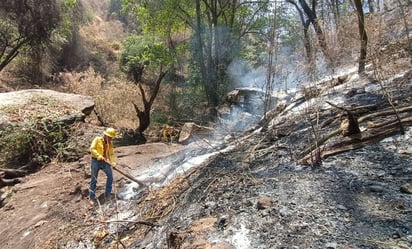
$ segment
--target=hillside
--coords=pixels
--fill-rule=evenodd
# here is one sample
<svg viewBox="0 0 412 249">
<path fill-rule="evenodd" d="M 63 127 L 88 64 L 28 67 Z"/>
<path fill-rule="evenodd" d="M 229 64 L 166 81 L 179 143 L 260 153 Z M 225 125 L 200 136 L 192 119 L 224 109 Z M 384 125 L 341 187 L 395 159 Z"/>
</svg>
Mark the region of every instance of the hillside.
<svg viewBox="0 0 412 249">
<path fill-rule="evenodd" d="M 385 16 L 388 38 L 380 45 L 377 32 L 371 36 L 370 58 L 364 74 L 358 75 L 356 61 L 335 69 L 332 73 L 296 88 L 279 91 L 275 94 L 276 104 L 267 117 L 267 121 L 249 125 L 248 130 L 230 131 L 229 126 L 252 114 L 240 104 L 232 108 L 242 112 L 234 120 L 226 120 L 210 125 L 210 131 L 188 144 L 157 142 L 115 148 L 120 168 L 148 186 L 142 187 L 116 171 L 114 175 L 114 198 L 107 200 L 100 194 L 98 205 L 92 206 L 87 199 L 90 180 L 90 156 L 87 149 L 93 137 L 101 135 L 104 129 L 95 113 L 76 121 L 73 138 L 84 153 L 71 162 L 56 159 L 44 165 L 37 171 L 23 178 L 20 184 L 0 188 L 0 248 L 8 249 L 89 248 L 203 249 L 296 248 L 353 249 L 357 248 L 396 249 L 412 248 L 412 72 L 409 33 L 394 37 L 391 32 L 398 34 L 404 27 L 403 20 Z M 98 13 L 95 20 L 82 28 L 81 32 L 91 48 L 108 51 L 104 54 L 109 76 L 102 75 L 92 67 L 81 71 L 61 72 L 57 79 L 62 85 L 50 84 L 49 88 L 92 97 L 85 98 L 117 112 L 121 116 L 105 116 L 109 124 L 128 129 L 136 127 L 136 121 L 132 103 L 138 95 L 135 86 L 116 70 L 116 61 L 110 58 L 118 52 L 110 45 L 125 35 L 116 21 L 104 19 L 106 7 L 97 0 L 88 2 Z M 28 101 L 21 108 L 4 110 L 24 123 L 27 119 L 25 115 L 54 113 L 50 108 L 70 112 L 70 108 L 56 100 L 51 101 L 42 99 L 40 107 Z M 105 176 L 100 172 L 97 193 L 104 193 Z M 167 108 L 162 94 L 157 105 L 161 108 Z M 5 83 L 3 90 L 11 92 L 17 90 Z M 356 122 L 358 130 L 354 129 L 348 122 Z M 348 46 L 347 50 L 358 51 L 357 47 Z M 407 12 L 407 22 L 412 19 Z M 106 98 L 108 93 L 116 93 Z"/>
<path fill-rule="evenodd" d="M 270 126 L 253 129 L 238 137 L 226 138 L 224 143 L 217 146 L 196 143 L 184 146 L 172 144 L 150 144 L 133 147 L 118 147 L 116 151 L 124 167 L 152 187 L 143 191 L 133 189 L 135 185 L 120 175 L 115 175 L 118 197 L 93 208 L 87 202 L 88 179 L 84 169 L 88 167 L 88 157 L 74 163 L 50 164 L 40 171 L 25 178 L 24 182 L 5 191 L 9 197 L 1 212 L 2 248 L 126 248 L 410 248 L 412 244 L 410 211 L 412 207 L 411 190 L 412 165 L 411 160 L 411 102 L 412 94 L 411 70 L 396 74 L 384 84 L 385 90 L 391 93 L 404 128 L 404 134 L 399 133 L 399 126 L 391 108 L 376 82 L 347 71 L 347 82 L 330 87 L 330 82 L 317 87 L 324 90 L 318 96 L 304 102 L 298 95 L 274 116 Z M 334 131 L 339 130 L 339 111 L 326 104 L 320 104 L 327 100 L 336 104 L 342 99 L 345 106 L 356 107 L 362 136 L 344 137 Z M 314 142 L 309 121 L 313 118 L 324 126 L 317 133 L 319 137 L 334 133 L 327 141 L 319 142 L 321 165 L 311 166 L 301 160 L 309 151 L 308 146 Z M 156 177 L 157 173 L 169 180 L 164 181 Z M 205 152 L 215 152 L 210 157 L 204 157 Z M 194 167 L 196 159 L 204 162 Z M 103 186 L 105 180 L 100 180 L 99 191 Z"/>
</svg>

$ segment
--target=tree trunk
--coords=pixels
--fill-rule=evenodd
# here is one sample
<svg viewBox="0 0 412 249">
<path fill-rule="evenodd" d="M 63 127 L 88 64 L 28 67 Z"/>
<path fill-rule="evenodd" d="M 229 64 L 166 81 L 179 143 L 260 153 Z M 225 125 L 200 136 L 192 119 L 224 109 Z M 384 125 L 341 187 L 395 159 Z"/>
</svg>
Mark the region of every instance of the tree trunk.
<svg viewBox="0 0 412 249">
<path fill-rule="evenodd" d="M 308 19 L 314 28 L 318 39 L 319 45 L 320 46 L 325 57 L 329 59 L 328 54 L 328 52 L 326 40 L 322 29 L 319 23 L 319 21 L 316 14 L 316 1 L 312 1 L 312 8 L 309 7 L 305 0 L 299 0 L 299 2 Z"/>
<path fill-rule="evenodd" d="M 147 100 L 145 91 L 143 88 L 142 84 L 139 84 L 139 88 L 142 95 L 143 106 L 143 110 L 139 110 L 141 109 L 134 103 L 133 103 L 139 122 L 138 133 L 139 131 L 141 135 L 149 126 L 150 124 L 150 116 L 151 108 L 155 99 L 156 98 L 160 88 L 160 84 L 163 79 L 167 73 L 169 71 L 162 72 L 162 68 L 160 73 L 155 83 L 155 87 L 153 89 L 151 93 L 151 96 L 149 100 Z"/>
<path fill-rule="evenodd" d="M 339 28 L 340 11 L 339 8 L 339 0 L 332 0 L 331 2 L 332 4 L 333 14 L 335 21 L 335 28 L 337 32 Z"/>
<path fill-rule="evenodd" d="M 202 28 L 201 15 L 200 0 L 196 0 L 196 25 L 195 40 L 197 44 L 196 43 L 195 50 L 195 55 L 199 64 L 200 71 L 202 84 L 204 87 L 205 85 L 207 97 L 209 98 L 208 93 L 207 85 L 206 80 L 207 82 L 207 76 L 204 57 L 203 54 L 204 46 L 202 38 Z"/>
<path fill-rule="evenodd" d="M 25 170 L 17 169 L 13 169 L 1 168 L 0 171 L 3 177 L 7 179 L 22 177 L 27 175 L 28 173 L 29 175 L 29 171 Z"/>
<path fill-rule="evenodd" d="M 303 28 L 304 38 L 304 45 L 307 58 L 309 62 L 312 62 L 313 58 L 313 52 L 312 45 L 308 31 L 309 31 L 310 20 L 306 21 L 305 20 L 304 15 L 302 11 L 294 0 L 285 0 L 288 2 L 295 6 L 295 7 L 298 12 L 301 22 Z"/>
<path fill-rule="evenodd" d="M 200 3 L 200 0 L 196 0 L 196 30 L 195 34 L 196 48 L 197 49 L 195 54 L 198 62 L 201 76 L 201 80 L 205 90 L 208 103 L 211 108 L 210 117 L 216 116 L 214 110 L 218 103 L 218 98 L 216 85 L 217 79 L 216 71 L 213 54 L 213 40 L 215 36 L 213 29 L 212 24 L 209 26 L 207 39 L 205 44 L 202 38 L 203 31 L 202 26 L 202 15 Z"/>
<path fill-rule="evenodd" d="M 27 44 L 27 40 L 25 39 L 24 39 L 18 43 L 5 57 L 6 58 L 2 58 L 4 55 L 4 51 L 0 56 L 0 73 L 15 57 L 19 54 L 19 50 L 26 42 Z"/>
<path fill-rule="evenodd" d="M 360 50 L 359 62 L 358 69 L 358 73 L 360 74 L 364 73 L 365 69 L 366 60 L 367 52 L 367 47 L 368 39 L 365 28 L 364 18 L 364 14 L 362 6 L 362 1 L 360 0 L 354 0 L 354 1 L 358 15 L 358 24 L 360 39 L 361 43 Z"/>
<path fill-rule="evenodd" d="M 375 11 L 374 5 L 374 1 L 372 0 L 371 0 L 366 1 L 368 2 L 369 11 L 370 13 L 374 13 Z"/>
</svg>

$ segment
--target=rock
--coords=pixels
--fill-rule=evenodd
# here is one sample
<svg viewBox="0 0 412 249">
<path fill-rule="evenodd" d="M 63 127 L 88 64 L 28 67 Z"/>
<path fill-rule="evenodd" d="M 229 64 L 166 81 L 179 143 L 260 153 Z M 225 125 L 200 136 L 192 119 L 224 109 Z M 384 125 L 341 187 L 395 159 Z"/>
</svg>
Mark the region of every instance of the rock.
<svg viewBox="0 0 412 249">
<path fill-rule="evenodd" d="M 208 202 L 207 202 L 204 204 L 204 208 L 208 208 L 212 209 L 215 208 L 216 204 L 216 202 L 210 201 Z"/>
<path fill-rule="evenodd" d="M 338 84 L 342 84 L 346 81 L 347 81 L 349 76 L 347 73 L 346 75 L 342 75 L 338 76 L 338 80 L 337 78 L 338 81 Z"/>
<path fill-rule="evenodd" d="M 63 93 L 51 90 L 41 89 L 30 89 L 19 91 L 0 93 L 0 126 L 12 122 L 27 122 L 27 118 L 31 118 L 36 117 L 40 118 L 45 117 L 54 121 L 72 122 L 78 120 L 84 120 L 85 117 L 91 113 L 94 107 L 94 102 L 91 97 L 74 94 Z"/>
<path fill-rule="evenodd" d="M 344 206 L 342 205 L 341 205 L 337 205 L 337 207 L 339 210 L 343 210 L 344 211 L 348 209 Z"/>
<path fill-rule="evenodd" d="M 411 194 L 412 194 L 412 184 L 408 183 L 405 183 L 407 184 L 403 184 L 400 188 L 400 190 L 402 193 Z"/>
<path fill-rule="evenodd" d="M 265 93 L 262 89 L 246 87 L 247 88 L 237 88 L 233 90 L 227 94 L 224 102 L 219 106 L 217 111 L 221 125 L 226 130 L 233 131 L 237 131 L 251 129 L 260 121 L 264 111 L 265 110 L 263 101 L 262 101 L 265 97 Z M 277 104 L 278 98 L 272 94 L 270 97 L 270 107 L 267 109 L 271 109 Z"/>
<path fill-rule="evenodd" d="M 257 200 L 257 204 L 256 206 L 258 210 L 262 210 L 270 208 L 272 206 L 272 202 L 271 198 L 267 197 L 260 197 L 258 201 Z"/>
<path fill-rule="evenodd" d="M 40 220 L 40 221 L 36 223 L 33 227 L 33 228 L 37 228 L 48 222 L 47 220 Z"/>
</svg>

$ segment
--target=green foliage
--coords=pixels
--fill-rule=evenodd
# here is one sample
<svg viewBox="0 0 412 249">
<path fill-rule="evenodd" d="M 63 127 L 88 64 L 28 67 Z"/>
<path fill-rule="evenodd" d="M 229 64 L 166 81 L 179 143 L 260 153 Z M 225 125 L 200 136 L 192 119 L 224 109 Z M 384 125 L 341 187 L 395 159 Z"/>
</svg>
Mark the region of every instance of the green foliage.
<svg viewBox="0 0 412 249">
<path fill-rule="evenodd" d="M 128 24 L 128 17 L 123 10 L 123 7 L 122 0 L 110 0 L 109 3 L 108 12 L 108 16 L 111 18 L 115 16 L 116 16 L 117 19 L 126 24 Z"/>
<path fill-rule="evenodd" d="M 140 36 L 136 35 L 132 35 L 126 39 L 123 45 L 124 48 L 120 55 L 120 67 L 122 71 L 132 75 L 137 82 L 144 69 L 155 72 L 162 68 L 166 68 L 170 66 L 172 62 L 172 57 L 167 47 L 159 40 L 155 37 Z"/>
<path fill-rule="evenodd" d="M 173 117 L 173 119 L 180 120 L 191 121 L 199 123 L 208 122 L 207 104 L 207 100 L 205 97 L 204 91 L 202 86 L 196 85 L 196 86 L 183 89 L 182 91 L 177 92 L 175 97 L 172 99 L 176 100 L 170 104 L 171 114 Z"/>
<path fill-rule="evenodd" d="M 112 41 L 114 42 L 110 42 L 109 45 L 111 48 L 117 51 L 121 49 L 122 45 L 121 42 L 117 41 Z"/>
<path fill-rule="evenodd" d="M 24 125 L 12 124 L 0 128 L 0 153 L 3 155 L 0 160 L 0 167 L 18 165 L 34 161 L 41 163 L 46 163 L 50 162 L 52 158 L 64 159 L 64 151 L 67 146 L 69 137 L 73 130 L 72 127 L 61 122 L 51 122 L 51 120 L 46 119 L 32 120 L 26 121 Z"/>
<path fill-rule="evenodd" d="M 53 31 L 58 25 L 61 19 L 60 13 L 57 1 L 53 0 L 46 0 L 37 2 L 18 0 L 4 0 L 0 2 L 0 24 L 2 24 L 0 30 L 0 71 L 16 57 L 24 46 L 29 46 L 36 48 L 47 43 Z"/>
<path fill-rule="evenodd" d="M 167 113 L 166 113 L 161 110 L 153 109 L 151 113 L 151 124 L 156 125 L 163 124 L 167 123 Z"/>
<path fill-rule="evenodd" d="M 102 73 L 100 74 L 104 74 L 108 70 L 107 65 L 107 61 L 103 52 L 97 50 L 92 53 L 90 59 L 90 64 L 96 71 Z"/>
<path fill-rule="evenodd" d="M 163 38 L 168 38 L 169 34 L 174 32 L 178 32 L 183 31 L 186 25 L 185 21 L 181 15 L 185 15 L 178 9 L 182 8 L 187 9 L 183 6 L 187 4 L 191 5 L 192 0 L 158 0 L 154 1 L 148 0 L 139 1 L 131 0 L 123 0 L 125 10 L 129 11 L 135 14 L 136 18 L 139 22 L 142 29 L 145 34 L 155 34 Z M 189 11 L 189 13 L 194 11 Z"/>
<path fill-rule="evenodd" d="M 68 41 L 72 35 L 73 29 L 75 26 L 77 21 L 75 20 L 79 17 L 75 15 L 78 7 L 77 2 L 77 0 L 63 0 L 60 5 L 61 19 L 61 21 L 58 26 L 54 31 L 54 33 L 56 33 L 65 38 L 66 41 Z"/>
<path fill-rule="evenodd" d="M 46 163 L 55 158 L 59 160 L 63 160 L 70 159 L 66 156 L 75 156 L 79 151 L 78 146 L 72 146 L 72 136 L 75 131 L 75 126 L 70 122 L 57 121 L 63 116 L 68 114 L 61 107 L 61 103 L 58 99 L 46 97 L 35 96 L 29 99 L 28 105 L 3 107 L 1 112 L 7 114 L 10 118 L 10 123 L 0 126 L 0 154 L 3 155 L 0 159 L 0 167 L 21 165 L 33 161 L 41 163 Z M 15 123 L 11 120 L 17 120 Z"/>
</svg>

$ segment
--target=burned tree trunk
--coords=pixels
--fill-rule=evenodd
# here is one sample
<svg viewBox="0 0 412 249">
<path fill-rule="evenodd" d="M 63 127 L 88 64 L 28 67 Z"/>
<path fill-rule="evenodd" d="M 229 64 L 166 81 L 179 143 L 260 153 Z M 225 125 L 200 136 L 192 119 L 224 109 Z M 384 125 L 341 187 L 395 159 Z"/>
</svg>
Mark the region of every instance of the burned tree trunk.
<svg viewBox="0 0 412 249">
<path fill-rule="evenodd" d="M 363 147 L 370 144 L 375 143 L 387 137 L 399 134 L 399 130 L 397 128 L 398 124 L 396 120 L 393 122 L 387 123 L 382 125 L 377 128 L 371 129 L 369 131 L 365 131 L 362 137 L 358 138 L 350 137 L 327 144 L 323 145 L 319 148 L 315 148 L 320 151 L 320 159 L 324 159 L 330 156 L 347 151 Z M 301 158 L 299 161 L 300 164 L 308 165 L 312 165 L 318 159 L 313 156 L 314 152 L 310 152 Z M 402 124 L 408 126 L 412 124 L 412 119 L 410 116 L 405 118 L 401 119 Z"/>
<path fill-rule="evenodd" d="M 358 122 L 351 111 L 343 107 L 338 106 L 327 101 L 325 102 L 328 103 L 328 104 L 342 111 L 343 111 L 342 116 L 342 121 L 340 126 L 340 130 L 342 134 L 342 136 L 346 137 L 349 136 L 358 135 L 361 133 Z"/>
<path fill-rule="evenodd" d="M 168 233 L 167 238 L 167 248 L 170 249 L 178 249 L 182 248 L 182 245 L 186 236 L 187 235 L 183 232 L 176 231 L 172 231 Z"/>
<path fill-rule="evenodd" d="M 364 73 L 365 69 L 366 62 L 367 50 L 368 39 L 365 27 L 365 22 L 364 18 L 363 5 L 361 0 L 354 0 L 354 1 L 358 15 L 358 26 L 360 38 L 361 45 L 360 48 L 360 52 L 358 69 L 358 73 L 360 74 Z"/>
<path fill-rule="evenodd" d="M 142 96 L 143 107 L 143 111 L 136 105 L 138 104 L 133 103 L 139 122 L 139 126 L 137 130 L 138 133 L 143 134 L 144 131 L 149 127 L 150 123 L 150 116 L 151 108 L 160 88 L 160 84 L 163 79 L 167 73 L 169 71 L 164 71 L 163 73 L 162 69 L 156 81 L 152 90 L 151 91 L 151 95 L 149 99 L 150 100 L 147 100 L 146 93 L 142 85 L 143 84 L 139 84 L 139 88 Z"/>
<path fill-rule="evenodd" d="M 4 168 L 0 169 L 1 175 L 5 178 L 9 179 L 21 177 L 25 176 L 30 173 L 29 172 L 28 170 L 16 169 L 2 169 Z"/>
<path fill-rule="evenodd" d="M 42 165 L 40 162 L 36 161 L 31 161 L 31 162 L 17 169 L 1 168 L 0 171 L 0 188 L 7 186 L 12 186 L 17 184 L 21 182 L 21 177 L 24 177 L 29 174 L 36 172 Z"/>
</svg>

